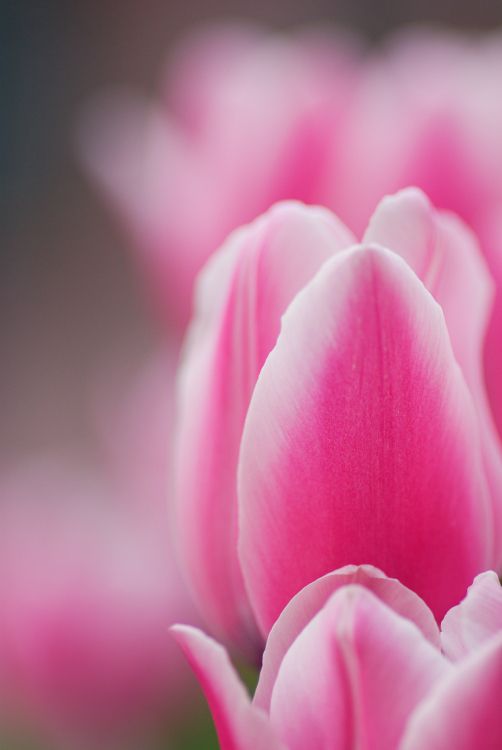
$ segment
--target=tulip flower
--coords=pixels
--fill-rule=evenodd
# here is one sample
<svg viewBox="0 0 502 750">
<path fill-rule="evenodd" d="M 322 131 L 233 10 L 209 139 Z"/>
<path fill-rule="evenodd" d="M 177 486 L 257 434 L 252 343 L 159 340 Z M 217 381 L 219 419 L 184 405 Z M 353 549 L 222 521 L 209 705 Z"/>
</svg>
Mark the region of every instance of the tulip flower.
<svg viewBox="0 0 502 750">
<path fill-rule="evenodd" d="M 179 381 L 175 476 L 176 525 L 182 561 L 197 599 L 212 627 L 238 647 L 256 642 L 252 616 L 264 638 L 289 600 L 305 585 L 333 569 L 350 563 L 372 563 L 398 578 L 428 603 L 438 620 L 458 601 L 475 574 L 501 564 L 501 451 L 488 409 L 481 368 L 482 344 L 492 301 L 492 284 L 474 237 L 455 217 L 435 211 L 422 193 L 410 189 L 383 201 L 372 218 L 360 246 L 330 212 L 294 204 L 279 205 L 253 225 L 234 234 L 201 275 L 197 291 L 197 310 L 189 335 Z"/>
<path fill-rule="evenodd" d="M 1 513 L 0 588 L 3 607 L 0 644 L 0 686 L 2 723 L 27 724 L 51 739 L 57 747 L 125 747 L 154 722 L 160 723 L 170 704 L 172 710 L 183 692 L 183 674 L 176 651 L 166 645 L 165 626 L 176 619 L 194 621 L 172 560 L 157 542 L 155 534 L 139 516 L 121 512 L 109 502 L 110 491 L 84 474 L 60 469 L 52 464 L 23 466 L 22 473 L 3 480 Z M 174 685 L 171 673 L 180 675 Z"/>
<path fill-rule="evenodd" d="M 148 282 L 154 300 L 167 321 L 185 323 L 189 315 L 193 280 L 201 266 L 234 228 L 256 217 L 278 199 L 301 199 L 308 202 L 321 202 L 324 183 L 328 180 L 326 156 L 339 129 L 356 74 L 353 44 L 346 39 L 307 31 L 287 36 L 272 36 L 255 28 L 224 25 L 198 31 L 186 38 L 173 53 L 165 90 L 158 102 L 147 102 L 132 94 L 118 93 L 97 103 L 83 123 L 81 149 L 87 169 L 98 182 L 132 236 L 141 269 Z"/>
<path fill-rule="evenodd" d="M 252 702 L 241 685 L 223 648 L 196 629 L 177 625 L 173 631 L 195 671 L 206 694 L 218 733 L 221 750 L 249 750 L 253 748 L 292 750 L 361 748 L 375 750 L 427 750 L 498 748 L 502 742 L 498 695 L 502 686 L 502 635 L 500 631 L 453 665 L 438 649 L 438 633 L 432 614 L 421 600 L 398 582 L 367 566 L 334 572 L 306 587 L 290 602 L 270 631 L 257 690 Z"/>
</svg>

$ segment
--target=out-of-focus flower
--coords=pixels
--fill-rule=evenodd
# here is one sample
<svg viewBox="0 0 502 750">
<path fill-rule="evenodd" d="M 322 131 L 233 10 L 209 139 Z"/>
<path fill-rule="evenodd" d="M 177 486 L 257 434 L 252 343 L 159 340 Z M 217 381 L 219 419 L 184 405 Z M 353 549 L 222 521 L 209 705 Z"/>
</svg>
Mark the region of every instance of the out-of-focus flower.
<svg viewBox="0 0 502 750">
<path fill-rule="evenodd" d="M 198 622 L 171 552 L 168 499 L 168 455 L 172 421 L 171 398 L 174 366 L 169 355 L 160 354 L 152 358 L 140 375 L 132 378 L 113 372 L 114 391 L 102 382 L 97 412 L 98 452 L 102 458 L 98 473 L 64 459 L 25 462 L 2 479 L 0 503 L 0 595 L 3 603 L 0 627 L 0 728 L 10 724 L 17 731 L 27 725 L 35 735 L 42 734 L 53 747 L 76 750 L 134 750 L 149 747 L 155 735 L 184 713 L 190 694 L 190 674 L 166 630 L 175 621 Z"/>
<path fill-rule="evenodd" d="M 499 88 L 502 71 L 502 36 L 468 38 L 457 34 L 410 30 L 402 32 L 379 51 L 363 58 L 346 39 L 301 33 L 280 37 L 244 27 L 221 27 L 191 35 L 174 54 L 164 97 L 155 106 L 127 96 L 112 98 L 97 109 L 84 131 L 84 159 L 132 233 L 155 300 L 170 317 L 174 308 L 180 321 L 186 320 L 193 278 L 203 262 L 233 228 L 251 220 L 276 200 L 294 198 L 331 207 L 358 236 L 381 197 L 413 183 L 424 190 L 437 208 L 457 212 L 478 235 L 498 291 L 485 348 L 485 366 L 489 395 L 498 428 L 502 433 L 502 231 L 500 224 L 502 201 L 502 111 Z"/>
<path fill-rule="evenodd" d="M 159 725 L 180 702 L 183 691 L 183 673 L 177 654 L 166 641 L 166 627 L 175 620 L 195 621 L 164 538 L 161 547 L 159 530 L 139 513 L 125 512 L 110 488 L 82 473 L 50 463 L 23 465 L 16 474 L 3 479 L 1 494 L 0 593 L 3 607 L 0 628 L 0 693 L 2 697 L 2 723 L 32 724 L 33 729 L 45 733 L 59 748 L 135 747 L 142 731 Z"/>
<path fill-rule="evenodd" d="M 189 313 L 193 279 L 203 263 L 234 228 L 255 218 L 275 201 L 288 198 L 321 203 L 333 161 L 328 158 L 353 88 L 355 59 L 352 42 L 340 37 L 337 41 L 319 32 L 301 32 L 287 36 L 273 36 L 257 29 L 224 25 L 190 35 L 174 53 L 163 99 L 154 104 L 129 94 L 112 96 L 95 107 L 83 127 L 83 151 L 86 164 L 109 197 L 132 234 L 139 253 L 140 268 L 146 274 L 154 299 L 168 318 L 186 321 Z"/>
<path fill-rule="evenodd" d="M 290 601 L 270 632 L 258 686 L 252 702 L 241 685 L 222 647 L 195 629 L 179 626 L 173 630 L 201 682 L 213 715 L 222 750 L 243 750 L 260 749 L 300 750 L 361 747 L 376 750 L 475 750 L 479 747 L 494 749 L 502 744 L 502 729 L 498 697 L 502 688 L 502 632 L 498 631 L 464 658 L 452 664 L 439 650 L 439 633 L 431 613 L 420 599 L 396 580 L 387 578 L 377 570 L 364 566 L 360 568 L 350 567 L 330 574 L 306 587 Z"/>
<path fill-rule="evenodd" d="M 189 335 L 180 380 L 175 476 L 177 531 L 183 562 L 198 600 L 212 626 L 239 647 L 253 641 L 252 612 L 264 637 L 291 597 L 306 584 L 338 566 L 355 562 L 379 565 L 421 595 L 439 619 L 458 600 L 475 574 L 501 563 L 501 451 L 486 402 L 481 367 L 482 342 L 491 307 L 491 281 L 473 236 L 455 217 L 435 211 L 422 193 L 412 188 L 382 202 L 370 222 L 360 246 L 330 212 L 294 204 L 279 205 L 248 228 L 234 234 L 202 273 L 197 293 L 197 313 Z"/>
</svg>

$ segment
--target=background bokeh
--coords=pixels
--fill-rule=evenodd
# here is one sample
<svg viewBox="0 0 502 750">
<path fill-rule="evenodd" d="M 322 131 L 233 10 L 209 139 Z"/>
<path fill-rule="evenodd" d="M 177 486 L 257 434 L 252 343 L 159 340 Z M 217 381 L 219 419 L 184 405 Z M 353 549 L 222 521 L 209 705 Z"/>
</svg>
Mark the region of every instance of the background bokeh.
<svg viewBox="0 0 502 750">
<path fill-rule="evenodd" d="M 313 0 L 309 2 L 192 0 L 176 3 L 164 0 L 77 2 L 23 0 L 3 4 L 0 46 L 3 73 L 0 160 L 1 221 L 0 342 L 3 358 L 0 380 L 1 425 L 0 460 L 5 464 L 20 451 L 39 449 L 64 440 L 67 446 L 77 444 L 79 449 L 88 442 L 85 411 L 94 372 L 120 360 L 132 366 L 156 335 L 146 314 L 124 250 L 124 237 L 78 167 L 74 133 L 81 110 L 95 93 L 122 83 L 153 93 L 171 45 L 184 32 L 201 22 L 232 18 L 251 20 L 281 29 L 304 23 L 336 23 L 363 35 L 373 43 L 396 27 L 411 23 L 439 24 L 470 30 L 492 30 L 502 23 L 502 4 L 497 0 L 484 0 L 474 3 L 463 0 Z"/>
</svg>

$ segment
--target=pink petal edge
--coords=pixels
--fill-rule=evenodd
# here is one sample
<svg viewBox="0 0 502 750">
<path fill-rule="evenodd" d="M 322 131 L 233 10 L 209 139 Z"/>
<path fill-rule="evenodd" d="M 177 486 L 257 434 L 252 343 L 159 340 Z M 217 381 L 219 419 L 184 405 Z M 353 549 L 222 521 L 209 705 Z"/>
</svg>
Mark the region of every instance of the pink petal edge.
<svg viewBox="0 0 502 750">
<path fill-rule="evenodd" d="M 387 578 L 383 572 L 370 565 L 349 565 L 324 576 L 303 588 L 287 605 L 270 631 L 263 657 L 263 663 L 259 680 L 253 700 L 254 704 L 268 711 L 273 689 L 281 664 L 288 649 L 307 624 L 324 605 L 334 592 L 346 585 L 357 584 L 366 587 L 397 613 L 415 623 L 427 639 L 440 650 L 440 637 L 439 630 L 432 613 L 424 602 L 413 592 L 408 589 L 395 579 Z"/>
<path fill-rule="evenodd" d="M 219 740 L 221 750 L 281 750 L 281 746 L 274 735 L 267 716 L 262 710 L 252 705 L 248 694 L 239 679 L 224 648 L 197 628 L 183 625 L 175 625 L 170 629 L 186 656 L 202 687 L 212 714 Z"/>
</svg>

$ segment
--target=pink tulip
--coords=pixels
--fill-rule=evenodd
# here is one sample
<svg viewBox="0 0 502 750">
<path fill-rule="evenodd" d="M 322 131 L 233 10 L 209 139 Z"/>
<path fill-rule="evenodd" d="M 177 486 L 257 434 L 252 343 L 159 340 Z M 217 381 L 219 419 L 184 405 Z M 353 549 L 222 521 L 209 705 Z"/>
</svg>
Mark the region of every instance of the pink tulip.
<svg viewBox="0 0 502 750">
<path fill-rule="evenodd" d="M 115 486 L 107 485 L 82 469 L 64 468 L 53 462 L 22 465 L 16 473 L 2 480 L 0 512 L 0 596 L 3 604 L 0 628 L 0 728 L 28 728 L 55 748 L 81 750 L 147 747 L 149 734 L 164 725 L 165 720 L 181 710 L 188 695 L 188 680 L 176 648 L 171 648 L 165 630 L 172 621 L 197 622 L 170 554 L 167 529 L 149 513 L 121 503 Z"/>
<path fill-rule="evenodd" d="M 481 369 L 481 350 L 492 298 L 491 282 L 473 236 L 456 218 L 435 211 L 420 191 L 408 190 L 383 201 L 372 218 L 361 245 L 356 246 L 348 230 L 326 211 L 294 204 L 279 205 L 253 225 L 234 234 L 202 274 L 197 292 L 197 313 L 189 333 L 180 379 L 175 492 L 178 536 L 183 564 L 209 623 L 235 645 L 256 644 L 251 614 L 264 637 L 292 595 L 311 581 L 344 564 L 368 562 L 382 567 L 423 597 L 439 620 L 460 597 L 475 574 L 501 563 L 501 453 L 487 406 Z"/>
<path fill-rule="evenodd" d="M 173 631 L 195 671 L 204 690 L 213 715 L 222 750 L 250 750 L 254 748 L 292 750 L 361 748 L 375 750 L 430 750 L 457 748 L 464 750 L 496 750 L 502 742 L 498 694 L 502 686 L 502 633 L 497 633 L 466 658 L 452 665 L 437 646 L 438 633 L 431 613 L 420 599 L 398 582 L 367 566 L 337 571 L 305 588 L 290 602 L 270 632 L 257 691 L 251 702 L 221 646 L 195 629 L 178 625 Z"/>
<path fill-rule="evenodd" d="M 148 103 L 131 94 L 117 94 L 96 105 L 83 127 L 82 148 L 88 169 L 102 187 L 133 236 L 141 268 L 148 281 L 155 301 L 169 321 L 186 321 L 189 314 L 193 280 L 200 267 L 234 227 L 251 220 L 278 199 L 295 198 L 319 203 L 328 176 L 326 156 L 340 126 L 356 72 L 352 44 L 340 37 L 336 42 L 320 32 L 304 32 L 288 36 L 274 36 L 250 27 L 222 26 L 203 30 L 188 37 L 174 52 L 163 101 Z"/>
</svg>

